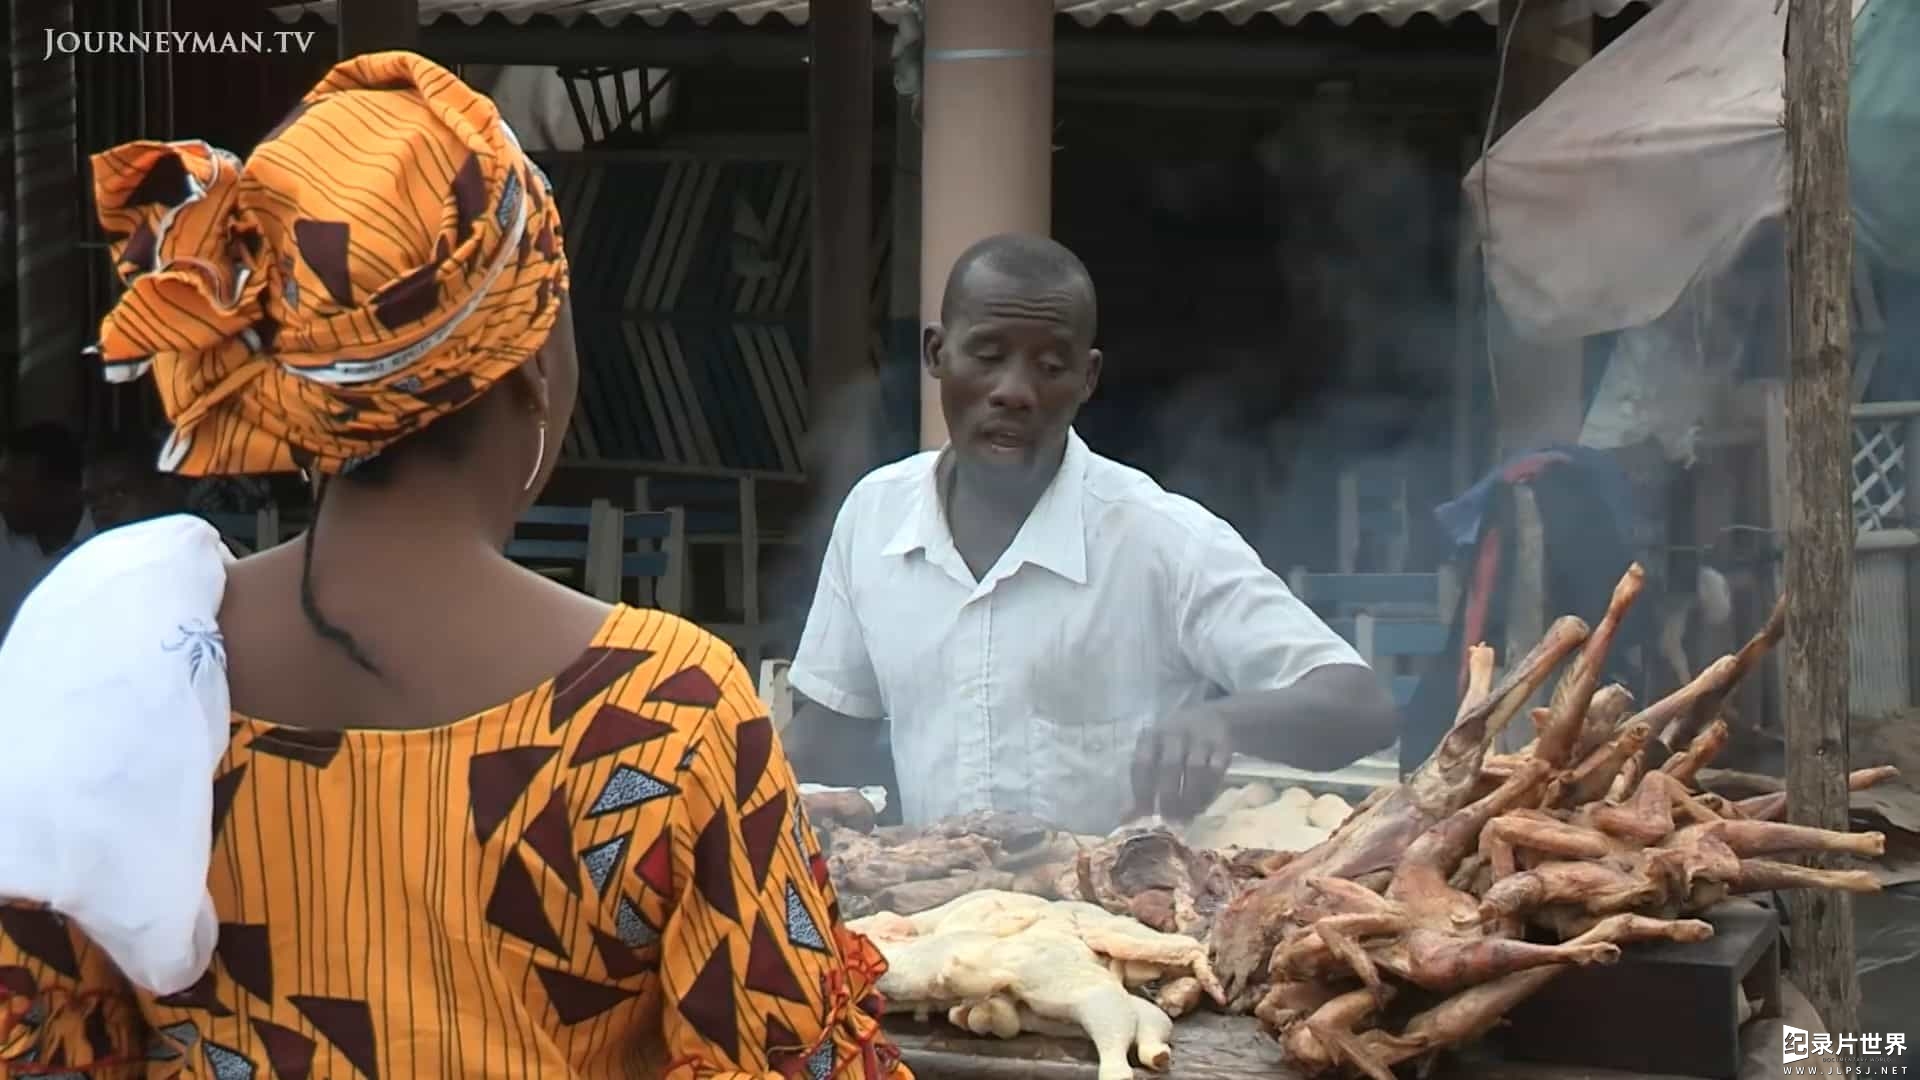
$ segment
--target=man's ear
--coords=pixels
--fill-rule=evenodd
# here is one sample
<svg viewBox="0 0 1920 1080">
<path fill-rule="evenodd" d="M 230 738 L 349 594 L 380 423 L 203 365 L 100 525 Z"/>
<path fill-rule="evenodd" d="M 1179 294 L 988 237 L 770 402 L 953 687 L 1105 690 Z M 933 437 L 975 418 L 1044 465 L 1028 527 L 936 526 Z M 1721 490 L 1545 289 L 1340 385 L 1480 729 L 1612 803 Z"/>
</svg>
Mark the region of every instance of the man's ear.
<svg viewBox="0 0 1920 1080">
<path fill-rule="evenodd" d="M 943 362 L 941 358 L 941 350 L 945 341 L 945 330 L 938 322 L 924 326 L 922 337 L 922 362 L 928 373 L 937 379 L 943 372 Z"/>
<path fill-rule="evenodd" d="M 1083 404 L 1091 398 L 1097 388 L 1101 376 L 1103 365 L 1103 353 L 1097 348 L 1090 348 L 1087 355 L 1087 374 L 1081 400 Z"/>
</svg>

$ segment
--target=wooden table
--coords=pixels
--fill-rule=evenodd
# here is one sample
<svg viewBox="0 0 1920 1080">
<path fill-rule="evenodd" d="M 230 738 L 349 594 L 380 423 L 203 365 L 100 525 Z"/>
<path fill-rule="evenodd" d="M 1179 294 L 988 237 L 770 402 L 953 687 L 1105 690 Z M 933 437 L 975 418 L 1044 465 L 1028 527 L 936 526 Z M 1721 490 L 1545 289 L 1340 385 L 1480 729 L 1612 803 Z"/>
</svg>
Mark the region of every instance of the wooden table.
<svg viewBox="0 0 1920 1080">
<path fill-rule="evenodd" d="M 1010 1040 L 971 1036 L 947 1025 L 918 1024 L 909 1017 L 889 1017 L 885 1026 L 919 1080 L 1096 1080 L 1095 1056 L 1089 1043 L 1026 1035 Z M 1177 1022 L 1173 1038 L 1174 1064 L 1164 1075 L 1136 1068 L 1136 1077 L 1145 1080 L 1224 1080 L 1253 1077 L 1275 1080 L 1308 1080 L 1303 1074 L 1283 1064 L 1278 1044 L 1260 1032 L 1253 1018 L 1201 1012 Z M 1680 1080 L 1672 1077 L 1472 1060 L 1441 1068 L 1436 1075 L 1457 1080 Z"/>
</svg>

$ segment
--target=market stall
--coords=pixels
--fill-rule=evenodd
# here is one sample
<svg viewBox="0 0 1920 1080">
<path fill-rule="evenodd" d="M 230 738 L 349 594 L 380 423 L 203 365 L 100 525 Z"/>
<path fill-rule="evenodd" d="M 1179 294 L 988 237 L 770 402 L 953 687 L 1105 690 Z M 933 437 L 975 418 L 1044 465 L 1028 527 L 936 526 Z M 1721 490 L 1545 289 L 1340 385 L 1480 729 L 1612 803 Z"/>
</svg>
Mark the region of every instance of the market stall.
<svg viewBox="0 0 1920 1080">
<path fill-rule="evenodd" d="M 1770 907 L 1741 898 L 1799 889 L 1877 892 L 1881 881 L 1866 869 L 1813 869 L 1789 860 L 1808 853 L 1874 859 L 1885 852 L 1882 834 L 1833 832 L 1784 824 L 1785 796 L 1770 792 L 1738 798 L 1703 788 L 1699 776 L 1731 738 L 1722 710 L 1734 688 L 1784 636 L 1784 604 L 1746 645 L 1667 698 L 1642 705 L 1619 685 L 1599 686 L 1605 655 L 1644 581 L 1637 565 L 1622 578 L 1605 617 L 1593 626 L 1565 616 L 1495 684 L 1491 650 L 1476 646 L 1457 720 L 1437 750 L 1405 783 L 1381 787 L 1355 808 L 1305 792 L 1235 789 L 1186 826 L 1147 822 L 1101 837 L 1073 836 L 1022 816 L 983 812 L 909 828 L 875 829 L 856 792 L 817 793 L 808 800 L 850 928 L 869 936 L 887 959 L 888 1026 L 923 1076 L 1131 1078 L 1135 1065 L 1178 1077 L 1359 1075 L 1389 1080 L 1397 1067 L 1451 1066 L 1470 1076 L 1607 1076 L 1598 1066 L 1721 1078 L 1743 1074 L 1742 1039 L 1789 1008 L 1779 973 L 1779 922 Z M 1589 1021 L 1596 1007 L 1607 1007 L 1621 1037 L 1582 1041 L 1538 1036 Z M 1531 723 L 1533 739 L 1518 753 L 1492 753 L 1495 737 L 1513 722 Z M 1861 790 L 1893 777 L 1892 768 L 1856 771 Z M 1522 1068 L 1520 1060 L 1579 1067 L 1572 1072 Z M 1548 707 L 1528 708 L 1558 674 Z M 1496 1071 L 1484 1056 L 1497 1050 L 1513 1060 Z"/>
</svg>

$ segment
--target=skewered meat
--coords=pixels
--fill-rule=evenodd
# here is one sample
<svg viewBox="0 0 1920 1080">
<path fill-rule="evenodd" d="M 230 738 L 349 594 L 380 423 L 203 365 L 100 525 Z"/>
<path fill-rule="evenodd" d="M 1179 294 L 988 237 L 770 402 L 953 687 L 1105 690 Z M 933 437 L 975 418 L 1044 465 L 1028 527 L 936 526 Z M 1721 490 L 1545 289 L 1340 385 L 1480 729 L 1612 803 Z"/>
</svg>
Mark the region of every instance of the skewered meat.
<svg viewBox="0 0 1920 1080">
<path fill-rule="evenodd" d="M 1557 621 L 1541 644 L 1490 690 L 1488 650 L 1471 650 L 1468 684 L 1454 725 L 1434 754 L 1405 784 L 1376 792 L 1322 844 L 1285 862 L 1232 903 L 1216 922 L 1213 953 L 1236 1008 L 1248 1008 L 1278 1037 L 1293 1063 L 1308 1072 L 1347 1070 L 1389 1080 L 1392 1068 L 1474 1037 L 1568 966 L 1613 963 L 1626 943 L 1651 940 L 1698 941 L 1712 934 L 1709 924 L 1687 918 L 1744 889 L 1809 887 L 1867 891 L 1878 888 L 1871 873 L 1807 869 L 1769 857 L 1825 853 L 1873 857 L 1884 849 L 1882 837 L 1779 824 L 1782 801 L 1768 794 L 1737 802 L 1698 792 L 1693 785 L 1728 742 L 1729 726 L 1720 712 L 1732 687 L 1783 634 L 1783 607 L 1737 656 L 1722 658 L 1685 687 L 1637 711 L 1623 688 L 1597 686 L 1606 650 L 1642 583 L 1636 567 L 1623 578 L 1592 635 L 1576 618 Z M 1536 739 L 1519 753 L 1488 757 L 1487 744 L 1574 649 L 1580 649 L 1545 709 L 1532 710 Z M 1401 1023 L 1385 1009 L 1407 987 L 1455 995 Z M 1853 778 L 1860 786 L 1888 777 L 1887 770 L 1869 770 Z M 1262 976 L 1271 983 L 1255 1004 L 1254 980 Z M 1546 941 L 1525 936 L 1530 929 L 1554 934 Z"/>
<path fill-rule="evenodd" d="M 1393 868 L 1410 843 L 1429 826 L 1469 803 L 1480 780 L 1480 766 L 1491 742 L 1550 676 L 1554 667 L 1587 637 L 1587 625 L 1572 616 L 1554 622 L 1544 639 L 1481 701 L 1470 695 L 1455 722 L 1432 756 L 1403 784 L 1384 789 L 1385 794 L 1360 806 L 1326 841 L 1280 868 L 1273 876 L 1233 900 L 1216 921 L 1213 944 L 1216 965 L 1236 1003 L 1251 1007 L 1256 985 L 1305 880 L 1312 874 L 1356 879 Z M 1491 653 L 1475 650 L 1472 663 L 1490 671 Z"/>
</svg>

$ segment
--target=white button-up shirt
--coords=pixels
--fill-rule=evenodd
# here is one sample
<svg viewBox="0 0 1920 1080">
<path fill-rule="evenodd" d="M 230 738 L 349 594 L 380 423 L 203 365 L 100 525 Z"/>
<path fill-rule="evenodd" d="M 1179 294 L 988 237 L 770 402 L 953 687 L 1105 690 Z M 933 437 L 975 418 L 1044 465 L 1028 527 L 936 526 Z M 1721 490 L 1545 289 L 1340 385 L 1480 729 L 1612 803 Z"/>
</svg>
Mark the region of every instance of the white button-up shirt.
<svg viewBox="0 0 1920 1080">
<path fill-rule="evenodd" d="M 1069 829 L 1095 834 L 1114 828 L 1133 806 L 1129 764 L 1139 734 L 1184 707 L 1226 694 L 1285 688 L 1317 667 L 1364 664 L 1359 655 L 1301 603 L 1231 527 L 1193 501 L 1167 492 L 1145 474 L 1095 454 L 1072 433 L 1059 471 L 999 560 L 976 582 L 954 545 L 936 486 L 937 452 L 926 452 L 872 472 L 853 489 L 837 517 L 813 604 L 789 678 L 794 691 L 844 716 L 888 721 L 905 820 L 910 824 L 980 809 L 1026 812 Z"/>
</svg>

